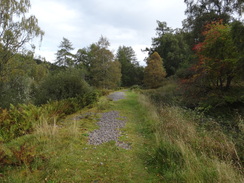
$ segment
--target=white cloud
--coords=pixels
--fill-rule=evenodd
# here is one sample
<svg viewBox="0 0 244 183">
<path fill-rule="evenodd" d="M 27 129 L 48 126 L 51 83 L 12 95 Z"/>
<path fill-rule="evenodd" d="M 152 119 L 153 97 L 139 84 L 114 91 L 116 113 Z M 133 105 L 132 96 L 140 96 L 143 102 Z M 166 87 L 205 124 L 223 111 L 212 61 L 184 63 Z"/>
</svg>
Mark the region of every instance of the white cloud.
<svg viewBox="0 0 244 183">
<path fill-rule="evenodd" d="M 32 4 L 31 13 L 33 13 L 43 21 L 41 22 L 48 23 L 56 23 L 56 24 L 65 22 L 69 23 L 68 22 L 77 17 L 77 15 L 78 15 L 76 11 L 68 9 L 66 5 L 60 2 L 51 1 L 45 0 L 39 1 L 41 0 L 32 0 Z"/>
<path fill-rule="evenodd" d="M 181 27 L 181 21 L 185 18 L 184 15 L 185 6 L 183 1 L 175 0 L 107 0 L 74 0 L 70 1 L 66 0 L 31 0 L 32 5 L 31 14 L 35 14 L 38 19 L 41 27 L 45 32 L 45 34 L 40 52 L 39 53 L 51 61 L 56 57 L 54 55 L 63 37 L 68 38 L 73 44 L 76 49 L 87 47 L 92 43 L 97 42 L 100 36 L 102 35 L 108 38 L 111 44 L 111 49 L 116 50 L 121 45 L 130 46 L 134 49 L 139 60 L 143 60 L 146 55 L 140 51 L 146 47 L 150 47 L 151 42 L 151 38 L 155 36 L 156 20 L 166 21 L 171 28 Z"/>
<path fill-rule="evenodd" d="M 35 58 L 42 57 L 40 58 L 44 58 L 48 61 L 55 62 L 55 55 L 53 51 L 51 50 L 48 49 L 50 48 L 39 48 L 41 49 L 36 49 L 35 52 Z"/>
</svg>

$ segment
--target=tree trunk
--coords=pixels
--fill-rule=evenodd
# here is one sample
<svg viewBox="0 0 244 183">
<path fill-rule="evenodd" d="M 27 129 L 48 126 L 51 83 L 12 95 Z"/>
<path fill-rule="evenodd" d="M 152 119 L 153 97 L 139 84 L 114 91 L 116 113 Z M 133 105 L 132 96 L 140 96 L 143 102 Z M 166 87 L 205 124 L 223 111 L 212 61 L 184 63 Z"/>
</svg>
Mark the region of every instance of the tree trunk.
<svg viewBox="0 0 244 183">
<path fill-rule="evenodd" d="M 220 84 L 220 86 L 219 84 L 221 91 L 223 88 L 223 81 L 221 77 L 219 78 Z"/>
<path fill-rule="evenodd" d="M 227 76 L 227 80 L 225 88 L 225 90 L 228 90 L 230 88 L 233 77 L 231 76 Z"/>
</svg>

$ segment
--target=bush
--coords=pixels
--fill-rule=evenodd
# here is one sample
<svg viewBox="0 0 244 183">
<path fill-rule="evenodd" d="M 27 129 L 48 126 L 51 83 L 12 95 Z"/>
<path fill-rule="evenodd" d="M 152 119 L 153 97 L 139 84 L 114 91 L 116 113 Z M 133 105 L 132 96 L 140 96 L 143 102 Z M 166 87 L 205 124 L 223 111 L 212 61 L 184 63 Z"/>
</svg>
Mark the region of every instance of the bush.
<svg viewBox="0 0 244 183">
<path fill-rule="evenodd" d="M 141 90 L 141 86 L 137 85 L 134 85 L 130 87 L 131 92 L 132 91 L 136 91 L 137 92 Z"/>
<path fill-rule="evenodd" d="M 84 96 L 80 96 L 79 95 L 78 100 L 80 107 L 84 107 L 86 106 L 94 103 L 97 102 L 100 96 L 99 92 L 94 90 L 95 91 L 92 91 L 83 95 Z"/>
<path fill-rule="evenodd" d="M 173 78 L 168 78 L 168 79 L 164 81 L 163 86 L 157 89 L 153 89 L 143 90 L 142 93 L 146 95 L 148 97 L 156 104 L 160 105 L 167 104 L 171 105 L 174 104 L 178 104 L 179 102 L 180 91 L 178 89 L 177 80 Z"/>
<path fill-rule="evenodd" d="M 1 81 L 0 79 L 0 98 L 1 104 L 0 102 L 0 107 L 5 108 L 9 108 L 10 106 L 10 104 L 16 105 L 20 103 L 27 103 L 29 102 L 31 97 L 30 94 L 30 87 L 33 82 L 34 81 L 30 78 L 26 76 L 22 76 L 20 75 L 18 76 L 12 76 L 12 78 L 5 79 L 5 81 Z"/>
<path fill-rule="evenodd" d="M 70 98 L 74 98 L 78 96 L 82 96 L 89 92 L 91 92 L 91 88 L 82 77 L 78 70 L 69 70 L 67 71 L 58 73 L 58 74 L 53 75 L 49 75 L 40 85 L 35 93 L 35 103 L 39 105 L 42 104 L 49 102 L 47 101 L 52 101 L 65 99 Z"/>
<path fill-rule="evenodd" d="M 97 101 L 99 97 L 98 92 L 93 91 L 82 96 L 74 98 L 70 98 L 59 101 L 52 101 L 39 107 L 35 106 L 31 104 L 26 105 L 24 104 L 20 104 L 16 106 L 11 105 L 10 110 L 4 109 L 0 109 L 0 141 L 6 142 L 16 138 L 33 132 L 35 124 L 39 122 L 41 117 L 48 119 L 48 123 L 52 123 L 54 119 L 59 119 L 67 115 L 74 113 L 79 110 L 86 106 L 91 104 Z"/>
<path fill-rule="evenodd" d="M 4 141 L 8 141 L 15 138 L 29 133 L 32 132 L 33 128 L 33 123 L 38 119 L 40 110 L 39 108 L 33 105 L 29 105 L 21 104 L 17 106 L 16 107 L 12 105 L 11 105 L 9 110 L 5 109 L 1 109 L 0 112 L 0 130 L 1 128 L 0 134 L 0 138 Z"/>
</svg>

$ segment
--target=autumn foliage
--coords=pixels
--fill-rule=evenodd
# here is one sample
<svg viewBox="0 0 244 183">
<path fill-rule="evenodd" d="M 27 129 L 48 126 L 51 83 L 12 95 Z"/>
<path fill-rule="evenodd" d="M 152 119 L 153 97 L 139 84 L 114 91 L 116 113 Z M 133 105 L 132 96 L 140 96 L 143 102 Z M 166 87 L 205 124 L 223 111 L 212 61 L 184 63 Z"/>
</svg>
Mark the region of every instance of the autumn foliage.
<svg viewBox="0 0 244 183">
<path fill-rule="evenodd" d="M 145 68 L 144 79 L 144 84 L 145 84 L 147 88 L 157 88 L 161 86 L 164 79 L 166 75 L 166 72 L 163 66 L 162 58 L 160 56 L 157 52 L 154 52 L 149 58 L 147 62 L 147 67 Z"/>
<path fill-rule="evenodd" d="M 228 25 L 224 25 L 221 21 L 213 22 L 205 26 L 205 30 L 202 34 L 206 37 L 204 41 L 194 46 L 193 51 L 194 49 L 198 58 L 198 63 L 191 68 L 193 75 L 188 81 L 192 83 L 201 87 L 212 89 L 228 90 L 231 86 L 232 81 L 236 76 L 238 69 L 237 65 L 238 59 L 238 53 L 231 36 L 231 27 Z"/>
</svg>

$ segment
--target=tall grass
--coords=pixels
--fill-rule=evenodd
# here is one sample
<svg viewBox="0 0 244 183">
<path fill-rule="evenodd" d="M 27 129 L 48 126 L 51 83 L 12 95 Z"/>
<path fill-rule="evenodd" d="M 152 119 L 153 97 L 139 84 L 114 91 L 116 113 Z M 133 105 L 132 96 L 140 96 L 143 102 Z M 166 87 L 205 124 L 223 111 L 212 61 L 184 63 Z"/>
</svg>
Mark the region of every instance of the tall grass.
<svg viewBox="0 0 244 183">
<path fill-rule="evenodd" d="M 50 122 L 50 118 L 49 120 L 48 117 L 41 116 L 38 123 L 36 124 L 34 128 L 37 135 L 48 137 L 54 137 L 57 132 L 57 127 L 58 129 L 57 122 L 57 117 L 55 117 L 53 118 L 53 122 Z"/>
<path fill-rule="evenodd" d="M 162 175 L 165 182 L 231 182 L 235 183 L 244 181 L 243 176 L 241 176 L 241 167 L 238 163 L 239 159 L 234 143 L 219 129 L 214 128 L 208 131 L 205 129 L 200 127 L 196 121 L 196 113 L 176 106 L 165 105 L 163 106 L 158 105 L 158 106 L 153 105 L 147 97 L 141 95 L 139 99 L 140 102 L 151 115 L 148 117 L 153 120 L 148 120 L 151 124 L 152 131 L 155 137 L 155 145 L 150 155 L 147 159 L 147 163 L 151 166 L 152 170 Z"/>
</svg>

